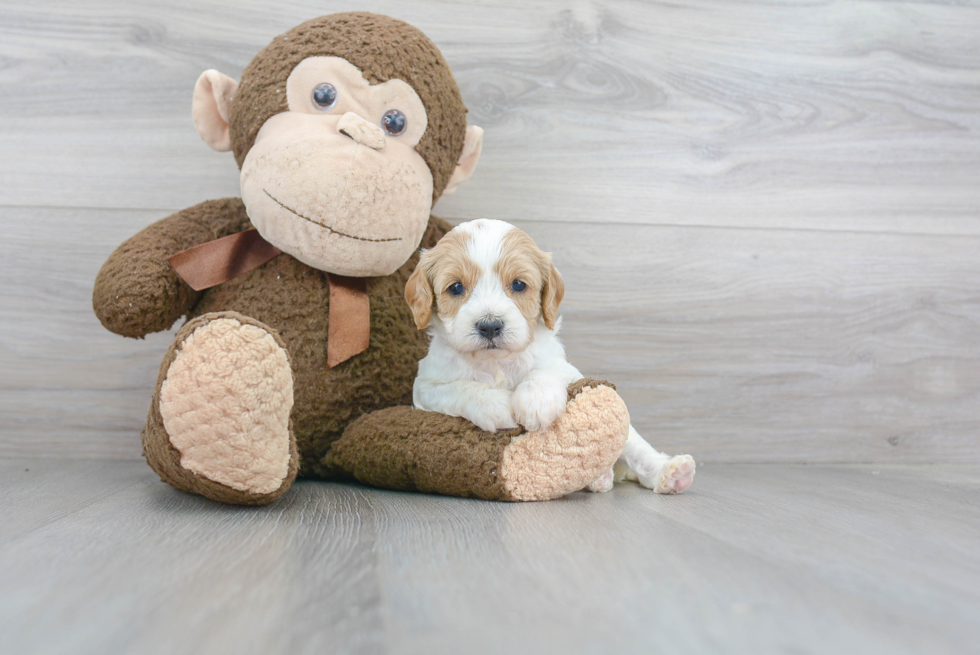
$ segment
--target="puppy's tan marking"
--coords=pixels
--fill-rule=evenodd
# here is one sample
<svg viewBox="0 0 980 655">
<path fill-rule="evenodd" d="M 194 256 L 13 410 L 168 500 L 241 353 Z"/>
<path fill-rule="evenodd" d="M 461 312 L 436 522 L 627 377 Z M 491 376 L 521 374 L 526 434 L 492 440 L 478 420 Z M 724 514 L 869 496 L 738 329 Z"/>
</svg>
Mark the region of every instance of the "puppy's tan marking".
<svg viewBox="0 0 980 655">
<path fill-rule="evenodd" d="M 546 326 L 550 329 L 554 329 L 558 314 L 558 308 L 564 294 L 564 285 L 561 277 L 552 262 L 551 255 L 540 250 L 531 237 L 516 227 L 504 235 L 501 245 L 501 254 L 494 268 L 505 291 L 517 306 L 533 331 L 539 317 L 543 317 Z M 514 280 L 522 280 L 528 287 L 522 292 L 514 292 L 511 287 Z"/>
<path fill-rule="evenodd" d="M 427 327 L 431 319 L 433 301 L 439 313 L 444 318 L 453 318 L 464 303 L 479 280 L 481 274 L 479 267 L 468 255 L 466 246 L 472 235 L 458 230 L 452 230 L 443 237 L 433 249 L 423 252 L 418 265 L 406 285 L 405 295 L 419 330 Z M 466 291 L 462 294 L 454 297 L 447 289 L 456 282 L 461 283 Z"/>
<path fill-rule="evenodd" d="M 542 315 L 546 326 L 550 329 L 554 329 L 558 316 L 559 307 L 564 295 L 565 289 L 562 277 L 551 261 L 549 256 L 549 265 L 547 274 L 542 291 Z"/>
</svg>

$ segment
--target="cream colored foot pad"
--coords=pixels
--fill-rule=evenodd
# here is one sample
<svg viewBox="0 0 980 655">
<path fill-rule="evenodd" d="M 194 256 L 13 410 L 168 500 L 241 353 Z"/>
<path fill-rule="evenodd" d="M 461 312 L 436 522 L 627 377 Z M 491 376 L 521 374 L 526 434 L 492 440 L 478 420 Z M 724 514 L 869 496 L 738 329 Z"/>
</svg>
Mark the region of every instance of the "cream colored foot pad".
<svg viewBox="0 0 980 655">
<path fill-rule="evenodd" d="M 601 386 L 582 391 L 570 402 L 564 415 L 548 430 L 528 433 L 514 439 L 504 450 L 501 472 L 505 492 L 515 500 L 546 500 L 560 497 L 584 488 L 611 468 L 623 449 L 629 431 L 629 415 L 625 403 L 611 387 Z"/>
<path fill-rule="evenodd" d="M 171 442 L 180 453 L 183 467 L 209 479 L 237 490 L 259 493 L 269 493 L 279 488 L 286 477 L 290 458 L 288 425 L 293 402 L 293 380 L 286 353 L 269 333 L 256 326 L 242 323 L 234 319 L 223 318 L 214 320 L 196 329 L 184 342 L 169 368 L 161 389 L 160 412 Z"/>
</svg>

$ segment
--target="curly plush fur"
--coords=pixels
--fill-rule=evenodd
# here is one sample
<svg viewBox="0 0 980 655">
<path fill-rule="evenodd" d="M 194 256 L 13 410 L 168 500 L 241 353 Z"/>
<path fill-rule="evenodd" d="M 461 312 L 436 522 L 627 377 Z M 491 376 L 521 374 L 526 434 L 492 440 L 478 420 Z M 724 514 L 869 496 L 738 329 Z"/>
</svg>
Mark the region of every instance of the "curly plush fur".
<svg viewBox="0 0 980 655">
<path fill-rule="evenodd" d="M 272 116 L 287 109 L 284 82 L 294 67 L 305 58 L 315 56 L 335 56 L 346 60 L 361 70 L 365 78 L 374 85 L 393 79 L 401 79 L 413 87 L 425 106 L 428 122 L 428 129 L 416 148 L 433 173 L 433 201 L 441 195 L 463 150 L 466 126 L 466 109 L 451 71 L 439 50 L 423 33 L 406 23 L 384 16 L 361 12 L 352 12 L 329 15 L 310 20 L 277 37 L 253 59 L 243 72 L 241 82 L 232 104 L 231 129 L 232 146 L 237 162 L 241 166 L 260 128 Z"/>
<path fill-rule="evenodd" d="M 367 279 L 371 310 L 371 341 L 368 350 L 332 369 L 326 364 L 329 308 L 329 275 L 283 254 L 251 272 L 202 292 L 193 292 L 170 268 L 165 258 L 188 246 L 188 239 L 201 242 L 251 228 L 240 199 L 207 201 L 155 223 L 122 244 L 103 266 L 95 284 L 94 303 L 96 313 L 105 327 L 124 336 L 137 337 L 168 328 L 183 314 L 193 318 L 216 312 L 232 311 L 272 327 L 285 344 L 293 367 L 295 394 L 293 424 L 301 458 L 301 474 L 329 477 L 339 472 L 322 459 L 352 420 L 377 409 L 410 403 L 417 364 L 427 351 L 426 335 L 417 330 L 403 295 L 405 284 L 418 261 L 417 252 L 393 276 Z M 453 226 L 433 216 L 422 240 L 422 247 L 431 247 Z"/>
</svg>

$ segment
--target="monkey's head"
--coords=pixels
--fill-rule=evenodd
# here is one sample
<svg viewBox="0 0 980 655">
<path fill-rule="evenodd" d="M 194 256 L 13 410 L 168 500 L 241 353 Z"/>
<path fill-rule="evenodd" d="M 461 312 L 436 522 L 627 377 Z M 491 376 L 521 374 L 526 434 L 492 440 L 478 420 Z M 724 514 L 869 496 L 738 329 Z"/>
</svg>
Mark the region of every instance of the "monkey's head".
<svg viewBox="0 0 980 655">
<path fill-rule="evenodd" d="M 244 70 L 240 84 L 213 69 L 202 73 L 194 90 L 193 119 L 202 138 L 217 151 L 233 151 L 241 170 L 241 193 L 251 222 L 267 241 L 312 267 L 341 275 L 361 277 L 393 274 L 418 248 L 435 199 L 450 193 L 474 171 L 482 146 L 482 129 L 466 125 L 466 110 L 452 73 L 438 49 L 424 34 L 404 22 L 368 13 L 340 13 L 311 20 L 274 39 Z"/>
</svg>

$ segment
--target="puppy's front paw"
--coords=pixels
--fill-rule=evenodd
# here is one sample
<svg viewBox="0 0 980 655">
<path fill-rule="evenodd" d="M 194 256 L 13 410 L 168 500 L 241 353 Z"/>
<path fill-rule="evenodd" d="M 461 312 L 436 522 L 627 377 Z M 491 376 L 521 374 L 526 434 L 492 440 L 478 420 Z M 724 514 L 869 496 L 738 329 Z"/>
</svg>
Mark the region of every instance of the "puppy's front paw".
<svg viewBox="0 0 980 655">
<path fill-rule="evenodd" d="M 516 420 L 529 431 L 537 431 L 546 429 L 565 412 L 568 394 L 566 387 L 546 384 L 529 380 L 520 384 L 513 393 L 512 401 L 513 415 Z"/>
<path fill-rule="evenodd" d="M 518 424 L 512 412 L 512 392 L 502 389 L 488 389 L 478 398 L 476 411 L 466 417 L 477 426 L 488 432 L 494 432 L 499 429 L 517 428 Z"/>
</svg>

